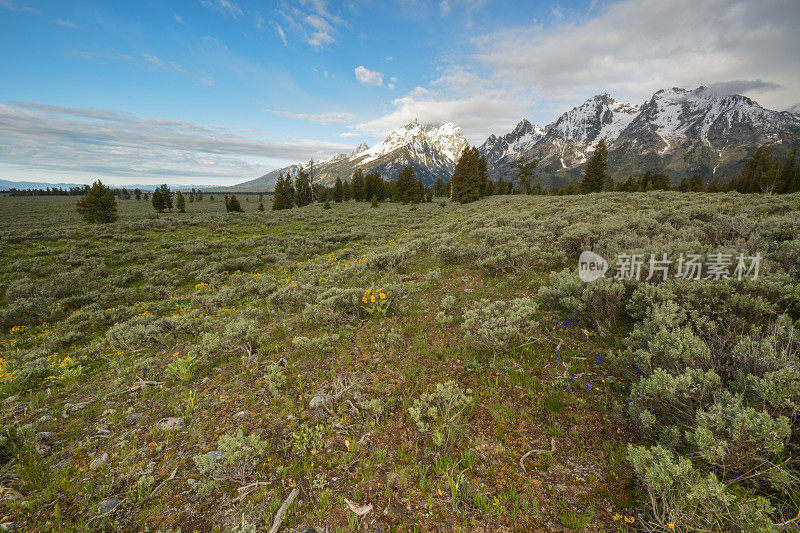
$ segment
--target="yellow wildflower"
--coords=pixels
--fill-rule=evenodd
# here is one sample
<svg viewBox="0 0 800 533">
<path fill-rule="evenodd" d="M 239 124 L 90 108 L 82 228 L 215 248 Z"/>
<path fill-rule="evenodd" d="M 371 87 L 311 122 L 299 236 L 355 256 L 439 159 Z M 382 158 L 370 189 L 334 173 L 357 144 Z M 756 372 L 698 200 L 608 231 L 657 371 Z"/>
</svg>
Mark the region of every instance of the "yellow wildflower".
<svg viewBox="0 0 800 533">
<path fill-rule="evenodd" d="M 386 297 L 386 296 L 382 291 L 380 294 L 380 298 L 383 299 L 387 298 Z"/>
</svg>

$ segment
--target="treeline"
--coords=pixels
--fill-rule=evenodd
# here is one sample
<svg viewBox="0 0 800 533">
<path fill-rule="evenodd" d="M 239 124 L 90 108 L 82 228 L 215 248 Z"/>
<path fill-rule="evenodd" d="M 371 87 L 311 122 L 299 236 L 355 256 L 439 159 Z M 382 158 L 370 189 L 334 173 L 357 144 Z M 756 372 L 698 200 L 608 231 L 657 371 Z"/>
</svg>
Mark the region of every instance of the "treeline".
<svg viewBox="0 0 800 533">
<path fill-rule="evenodd" d="M 44 189 L 25 189 L 11 188 L 6 191 L 1 191 L 13 196 L 76 196 L 85 195 L 90 188 L 88 184 L 82 186 L 78 186 L 66 188 L 52 188 L 48 187 Z"/>
<path fill-rule="evenodd" d="M 338 178 L 332 187 L 314 183 L 313 170 L 300 169 L 294 178 L 280 174 L 274 189 L 272 209 L 279 210 L 305 206 L 316 202 L 326 204 L 332 202 L 339 203 L 352 200 L 359 201 L 369 201 L 375 204 L 389 200 L 406 204 L 415 204 L 424 201 L 431 201 L 435 193 L 435 187 L 426 187 L 421 179 L 417 177 L 413 168 L 407 165 L 398 175 L 396 180 L 384 180 L 378 172 L 363 173 L 362 169 L 357 169 L 349 181 Z"/>
</svg>

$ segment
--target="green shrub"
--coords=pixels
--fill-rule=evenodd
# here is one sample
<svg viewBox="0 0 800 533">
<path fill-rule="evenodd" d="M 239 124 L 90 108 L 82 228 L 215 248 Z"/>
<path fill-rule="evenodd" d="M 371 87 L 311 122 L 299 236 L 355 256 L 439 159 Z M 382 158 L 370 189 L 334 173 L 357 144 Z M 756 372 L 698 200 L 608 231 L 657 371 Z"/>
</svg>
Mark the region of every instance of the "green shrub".
<svg viewBox="0 0 800 533">
<path fill-rule="evenodd" d="M 261 439 L 255 432 L 245 437 L 243 429 L 239 428 L 235 434 L 229 434 L 221 436 L 218 441 L 218 454 L 201 454 L 194 457 L 195 463 L 202 474 L 242 484 L 246 483 L 270 448 L 269 443 Z"/>
<path fill-rule="evenodd" d="M 464 321 L 462 326 L 465 342 L 486 350 L 494 355 L 503 354 L 510 348 L 527 338 L 530 331 L 538 326 L 538 322 L 534 320 L 538 309 L 535 301 L 529 298 L 520 298 L 509 301 L 491 301 L 484 299 L 473 303 L 472 307 L 464 312 Z"/>
<path fill-rule="evenodd" d="M 411 419 L 420 432 L 431 435 L 432 441 L 437 447 L 442 445 L 446 442 L 452 442 L 456 435 L 460 433 L 467 420 L 473 400 L 471 389 L 462 390 L 457 383 L 451 380 L 444 383 L 438 383 L 432 391 L 424 393 L 421 397 L 414 401 L 413 406 L 408 409 Z"/>
<path fill-rule="evenodd" d="M 680 457 L 662 446 L 649 447 L 628 445 L 628 458 L 645 489 L 650 520 L 662 531 L 773 531 L 774 527 L 771 520 L 772 508 L 768 499 L 737 489 L 735 485 L 724 483 L 713 472 L 704 474 L 695 467 L 690 459 Z"/>
</svg>

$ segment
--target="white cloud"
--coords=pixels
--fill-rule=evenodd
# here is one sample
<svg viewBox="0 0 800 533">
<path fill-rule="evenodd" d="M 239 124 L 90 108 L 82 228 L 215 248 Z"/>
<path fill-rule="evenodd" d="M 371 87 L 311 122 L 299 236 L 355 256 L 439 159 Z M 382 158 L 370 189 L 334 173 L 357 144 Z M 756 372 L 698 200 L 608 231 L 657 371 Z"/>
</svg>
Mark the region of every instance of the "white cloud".
<svg viewBox="0 0 800 533">
<path fill-rule="evenodd" d="M 796 99 L 800 86 L 800 32 L 795 31 L 800 16 L 800 2 L 783 2 L 779 0 L 712 0 L 704 2 L 693 0 L 624 0 L 599 9 L 592 17 L 546 28 L 536 25 L 507 29 L 474 41 L 477 49 L 476 58 L 490 70 L 493 79 L 510 79 L 522 87 L 529 87 L 539 95 L 556 94 L 564 101 L 576 102 L 604 90 L 621 99 L 640 103 L 660 88 L 676 86 L 693 87 L 747 78 L 763 80 L 770 85 L 748 88 L 749 94 L 768 106 L 779 108 Z"/>
<path fill-rule="evenodd" d="M 397 86 L 393 83 L 389 83 L 387 86 L 390 90 L 394 90 L 396 87 Z"/>
<path fill-rule="evenodd" d="M 73 22 L 68 19 L 62 19 L 60 18 L 56 20 L 56 24 L 60 26 L 72 28 L 77 29 L 81 29 L 85 27 L 86 26 L 79 25 Z"/>
<path fill-rule="evenodd" d="M 319 114 L 301 113 L 295 113 L 285 110 L 281 110 L 263 109 L 265 112 L 291 118 L 324 124 L 345 123 L 353 120 L 356 117 L 350 113 L 342 112 L 332 112 Z"/>
<path fill-rule="evenodd" d="M 287 140 L 273 141 L 242 134 L 242 130 L 206 126 L 178 120 L 140 117 L 112 110 L 71 108 L 24 102 L 0 103 L 0 162 L 28 176 L 38 173 L 79 171 L 88 174 L 118 177 L 127 179 L 163 181 L 163 176 L 171 176 L 234 183 L 253 178 L 286 163 L 313 158 L 319 159 L 350 149 L 348 145 L 330 142 L 306 140 Z"/>
<path fill-rule="evenodd" d="M 182 18 L 181 16 L 176 13 L 174 13 L 174 19 L 180 24 L 184 25 L 185 23 Z"/>
<path fill-rule="evenodd" d="M 272 20 L 272 24 L 280 38 L 284 46 L 286 47 L 288 46 L 285 32 L 282 26 L 276 22 Z"/>
<path fill-rule="evenodd" d="M 300 0 L 290 3 L 282 2 L 276 12 L 284 20 L 285 26 L 278 25 L 274 20 L 273 24 L 281 28 L 279 32 L 284 43 L 286 42 L 285 29 L 297 35 L 313 48 L 319 49 L 336 42 L 337 27 L 346 24 L 346 21 L 329 10 L 324 0 Z"/>
<path fill-rule="evenodd" d="M 367 85 L 378 86 L 382 86 L 383 82 L 383 77 L 382 73 L 375 71 L 370 70 L 363 66 L 359 66 L 355 68 L 355 76 L 357 80 L 363 84 Z"/>
<path fill-rule="evenodd" d="M 207 7 L 215 10 L 223 14 L 237 18 L 243 15 L 242 9 L 234 3 L 228 0 L 200 0 L 201 4 Z"/>
</svg>

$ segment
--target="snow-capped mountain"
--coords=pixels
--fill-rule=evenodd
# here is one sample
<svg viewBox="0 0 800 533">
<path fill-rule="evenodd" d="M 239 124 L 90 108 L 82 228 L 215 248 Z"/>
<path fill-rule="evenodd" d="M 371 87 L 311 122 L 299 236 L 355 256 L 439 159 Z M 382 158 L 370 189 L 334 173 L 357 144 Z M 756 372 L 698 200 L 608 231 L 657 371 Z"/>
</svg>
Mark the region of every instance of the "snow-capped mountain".
<svg viewBox="0 0 800 533">
<path fill-rule="evenodd" d="M 617 102 L 609 94 L 601 94 L 566 112 L 543 129 L 524 119 L 510 132 L 502 136 L 491 135 L 478 149 L 486 159 L 491 179 L 514 179 L 513 164 L 520 160 L 539 159 L 538 175 L 543 186 L 563 185 L 581 175 L 586 162 L 602 138 L 609 149 L 609 174 L 618 179 L 649 170 L 668 173 L 676 181 L 698 172 L 707 178 L 735 175 L 755 148 L 763 144 L 770 144 L 778 156 L 800 142 L 800 116 L 790 111 L 771 111 L 742 95 L 722 94 L 712 88 L 700 87 L 693 90 L 677 88 L 660 90 L 640 106 Z M 437 126 L 425 126 L 415 119 L 392 132 L 382 141 L 371 147 L 363 143 L 348 154 L 339 154 L 322 161 L 314 161 L 315 182 L 330 185 L 336 178 L 349 179 L 357 168 L 364 172 L 379 171 L 384 179 L 393 180 L 405 165 L 411 166 L 427 185 L 439 178 L 450 179 L 460 153 L 469 145 L 458 126 L 448 123 Z M 294 177 L 301 168 L 309 169 L 311 161 L 281 168 L 237 187 L 249 190 L 271 190 L 280 172 Z"/>
<path fill-rule="evenodd" d="M 365 173 L 379 171 L 383 178 L 393 180 L 405 166 L 411 166 L 426 185 L 432 184 L 438 178 L 449 179 L 455 167 L 456 162 L 461 153 L 469 144 L 458 126 L 450 122 L 436 126 L 423 125 L 415 119 L 393 131 L 382 141 L 370 148 L 363 143 L 348 154 L 338 154 L 328 159 L 314 162 L 314 179 L 316 183 L 330 185 L 338 178 L 349 179 L 357 168 Z M 279 174 L 288 174 L 294 177 L 301 168 L 308 170 L 312 162 L 306 162 L 288 166 L 271 172 L 259 178 L 242 184 L 237 187 L 250 188 L 269 189 L 273 188 Z"/>
<path fill-rule="evenodd" d="M 676 88 L 660 90 L 641 106 L 618 103 L 606 93 L 596 96 L 560 116 L 556 121 L 545 128 L 545 134 L 529 149 L 515 154 L 513 161 L 506 155 L 496 158 L 494 150 L 483 150 L 495 137 L 490 137 L 481 149 L 490 167 L 499 175 L 514 176 L 510 166 L 515 160 L 539 158 L 539 173 L 545 185 L 563 184 L 579 176 L 599 140 L 603 139 L 609 148 L 610 172 L 616 179 L 650 170 L 668 172 L 675 180 L 698 172 L 706 176 L 730 176 L 739 169 L 753 148 L 765 143 L 783 145 L 800 140 L 800 118 L 790 113 L 767 110 L 748 98 L 740 95 L 725 95 L 704 86 L 693 90 Z"/>
<path fill-rule="evenodd" d="M 498 166 L 511 165 L 518 160 L 520 155 L 531 149 L 544 135 L 544 130 L 538 126 L 531 124 L 527 119 L 523 119 L 511 132 L 501 137 L 492 134 L 479 148 L 479 152 L 486 157 L 490 173 L 496 172 Z"/>
</svg>

